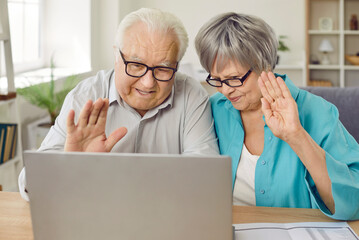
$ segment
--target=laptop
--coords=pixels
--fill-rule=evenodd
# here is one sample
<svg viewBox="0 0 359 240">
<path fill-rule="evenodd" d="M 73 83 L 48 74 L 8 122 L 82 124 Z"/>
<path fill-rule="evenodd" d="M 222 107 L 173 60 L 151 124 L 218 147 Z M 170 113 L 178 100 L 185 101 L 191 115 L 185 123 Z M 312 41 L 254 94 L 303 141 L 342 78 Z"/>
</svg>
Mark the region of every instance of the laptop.
<svg viewBox="0 0 359 240">
<path fill-rule="evenodd" d="M 155 240 L 224 240 L 233 238 L 232 223 L 232 200 L 231 165 L 230 157 L 224 156 L 195 156 L 152 154 L 89 153 L 70 153 L 25 151 L 24 156 L 26 171 L 27 188 L 30 199 L 30 206 L 34 236 L 35 240 L 70 240 L 74 239 L 89 240 L 107 239 L 140 240 L 146 239 Z"/>
</svg>

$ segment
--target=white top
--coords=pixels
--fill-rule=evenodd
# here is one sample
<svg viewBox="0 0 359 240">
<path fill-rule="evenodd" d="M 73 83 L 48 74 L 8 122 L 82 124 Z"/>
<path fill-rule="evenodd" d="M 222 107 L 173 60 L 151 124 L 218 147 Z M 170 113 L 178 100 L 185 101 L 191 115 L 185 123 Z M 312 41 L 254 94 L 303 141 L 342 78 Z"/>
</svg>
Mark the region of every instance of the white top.
<svg viewBox="0 0 359 240">
<path fill-rule="evenodd" d="M 236 178 L 234 186 L 233 197 L 233 205 L 256 206 L 255 191 L 255 170 L 257 162 L 260 156 L 253 155 L 249 152 L 244 143 L 243 142 L 243 147 L 238 166 L 236 174 Z"/>
<path fill-rule="evenodd" d="M 115 86 L 115 79 L 113 70 L 108 71 L 100 71 L 97 75 L 82 81 L 67 95 L 60 113 L 55 123 L 42 143 L 39 151 L 45 151 L 52 150 L 63 151 L 66 138 L 66 122 L 68 113 L 70 109 L 75 109 L 75 121 L 77 122 L 80 112 L 87 100 L 91 99 L 95 101 L 99 98 L 109 98 L 109 106 L 105 131 L 107 136 L 119 127 L 126 127 L 128 131 L 124 138 L 122 139 L 113 147 L 112 152 L 133 153 L 188 154 L 218 155 L 219 153 L 217 142 L 213 126 L 213 121 L 208 93 L 203 89 L 198 81 L 181 73 L 176 73 L 174 84 L 170 96 L 160 105 L 146 112 L 143 117 L 123 100 L 118 93 Z M 25 180 L 24 176 L 19 176 L 19 183 L 20 192 L 23 192 L 25 184 L 20 182 Z"/>
</svg>

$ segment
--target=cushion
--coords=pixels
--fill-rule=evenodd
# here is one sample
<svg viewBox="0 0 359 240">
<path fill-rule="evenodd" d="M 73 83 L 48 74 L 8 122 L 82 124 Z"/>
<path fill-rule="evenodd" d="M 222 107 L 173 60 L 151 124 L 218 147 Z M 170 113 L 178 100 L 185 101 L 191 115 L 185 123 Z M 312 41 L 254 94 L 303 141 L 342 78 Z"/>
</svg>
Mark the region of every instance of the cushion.
<svg viewBox="0 0 359 240">
<path fill-rule="evenodd" d="M 306 90 L 314 94 L 322 97 L 326 100 L 334 104 L 338 108 L 339 112 L 339 118 L 350 134 L 355 138 L 358 143 L 359 141 L 359 87 L 348 87 L 344 88 L 334 87 L 303 87 L 302 89 Z"/>
</svg>

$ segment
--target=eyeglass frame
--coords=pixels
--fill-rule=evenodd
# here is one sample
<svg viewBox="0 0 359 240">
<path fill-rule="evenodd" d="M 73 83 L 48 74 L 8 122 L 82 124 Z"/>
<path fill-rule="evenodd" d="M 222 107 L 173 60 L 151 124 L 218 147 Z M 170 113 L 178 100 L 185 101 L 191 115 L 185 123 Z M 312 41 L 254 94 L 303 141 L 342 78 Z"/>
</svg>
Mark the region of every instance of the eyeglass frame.
<svg viewBox="0 0 359 240">
<path fill-rule="evenodd" d="M 243 85 L 244 81 L 248 78 L 252 71 L 251 67 L 243 77 L 235 77 L 227 79 L 222 80 L 217 78 L 218 79 L 212 78 L 210 73 L 206 79 L 206 81 L 210 86 L 215 87 L 222 87 L 223 85 L 223 83 L 230 87 L 239 87 Z M 227 82 L 231 80 L 238 80 L 242 83 L 239 85 L 234 86 L 229 84 L 229 83 Z M 213 85 L 209 82 L 212 81 L 216 81 L 221 83 L 221 85 L 219 86 Z"/>
<path fill-rule="evenodd" d="M 152 75 L 157 81 L 166 82 L 167 82 L 173 79 L 174 74 L 178 71 L 177 67 L 178 65 L 178 61 L 176 64 L 176 68 L 162 66 L 158 66 L 150 67 L 147 65 L 143 63 L 133 61 L 129 61 L 125 60 L 125 59 L 121 50 L 119 48 L 119 52 L 123 61 L 125 65 L 125 71 L 127 75 L 132 77 L 139 78 L 143 76 L 150 70 L 152 71 Z M 138 76 L 133 75 L 129 74 L 127 70 L 127 65 L 130 63 L 132 63 L 141 65 L 147 68 L 146 69 L 146 70 L 142 75 Z M 171 78 L 167 80 L 163 80 L 157 79 L 154 73 L 154 70 L 160 68 L 162 68 L 174 70 L 173 71 Z"/>
</svg>

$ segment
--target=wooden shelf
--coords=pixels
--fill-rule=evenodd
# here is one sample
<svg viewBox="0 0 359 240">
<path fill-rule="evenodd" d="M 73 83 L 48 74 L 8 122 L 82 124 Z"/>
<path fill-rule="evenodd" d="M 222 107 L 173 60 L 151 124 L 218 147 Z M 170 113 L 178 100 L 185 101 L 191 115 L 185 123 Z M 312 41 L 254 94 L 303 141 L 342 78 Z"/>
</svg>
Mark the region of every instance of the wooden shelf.
<svg viewBox="0 0 359 240">
<path fill-rule="evenodd" d="M 359 35 L 359 30 L 345 30 L 344 33 L 346 35 Z"/>
<path fill-rule="evenodd" d="M 327 31 L 319 30 L 309 30 L 308 33 L 312 35 L 339 35 L 340 33 L 340 31 L 338 30 Z"/>
<path fill-rule="evenodd" d="M 326 70 L 339 70 L 340 68 L 340 66 L 338 65 L 329 65 L 311 64 L 310 66 L 309 64 L 309 69 Z"/>
<path fill-rule="evenodd" d="M 9 92 L 5 94 L 0 93 L 0 101 L 12 99 L 16 98 L 16 92 Z"/>
<path fill-rule="evenodd" d="M 349 65 L 345 65 L 344 68 L 346 70 L 359 70 L 359 66 Z"/>
</svg>

